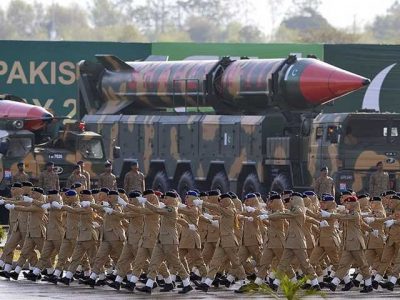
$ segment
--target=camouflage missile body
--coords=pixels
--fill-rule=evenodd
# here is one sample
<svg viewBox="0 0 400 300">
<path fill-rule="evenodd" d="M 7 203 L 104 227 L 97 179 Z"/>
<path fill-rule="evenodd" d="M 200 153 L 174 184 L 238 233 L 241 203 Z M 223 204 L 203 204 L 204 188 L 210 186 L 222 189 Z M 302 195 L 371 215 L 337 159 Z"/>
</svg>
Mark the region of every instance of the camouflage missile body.
<svg viewBox="0 0 400 300">
<path fill-rule="evenodd" d="M 85 104 L 81 109 L 87 126 L 104 137 L 108 157 L 112 159 L 116 145 L 120 147 L 120 153 L 114 156 L 114 171 L 122 178 L 129 169 L 129 161 L 137 160 L 146 174 L 147 186 L 162 189 L 175 188 L 181 193 L 190 188 L 219 188 L 223 191 L 232 190 L 240 194 L 256 190 L 283 189 L 289 187 L 300 189 L 310 188 L 322 165 L 328 165 L 333 171 L 339 185 L 344 186 L 338 179 L 348 171 L 358 175 L 357 165 L 354 160 L 346 159 L 349 149 L 342 146 L 342 126 L 336 128 L 336 146 L 325 147 L 316 131 L 326 133 L 334 121 L 322 122 L 334 114 L 319 114 L 320 105 L 368 84 L 370 80 L 314 59 L 298 59 L 294 58 L 265 60 L 251 59 L 232 60 L 226 57 L 218 61 L 141 62 L 124 62 L 113 56 L 98 56 L 99 64 L 83 60 L 80 64 L 80 103 Z M 361 190 L 366 188 L 355 179 L 346 183 L 348 188 L 354 186 Z M 215 112 L 206 114 L 199 112 L 201 106 L 212 107 Z M 370 168 L 380 156 L 370 155 L 367 160 Z M 185 106 L 185 112 L 179 113 L 169 110 L 181 106 Z M 194 107 L 191 112 L 186 112 L 189 107 Z M 348 114 L 349 119 L 358 114 Z M 345 125 L 345 117 L 339 123 Z M 317 129 L 320 124 L 324 129 Z"/>
</svg>

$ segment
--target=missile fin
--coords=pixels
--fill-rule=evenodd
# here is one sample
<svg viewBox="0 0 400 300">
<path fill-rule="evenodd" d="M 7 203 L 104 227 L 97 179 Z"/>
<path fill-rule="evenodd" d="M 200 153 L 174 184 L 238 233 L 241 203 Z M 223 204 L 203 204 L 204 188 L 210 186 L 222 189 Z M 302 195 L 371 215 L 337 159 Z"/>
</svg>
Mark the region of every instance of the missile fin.
<svg viewBox="0 0 400 300">
<path fill-rule="evenodd" d="M 131 71 L 135 69 L 129 65 L 128 64 L 117 57 L 113 55 L 96 55 L 97 60 L 108 70 L 113 72 L 124 71 Z"/>
</svg>

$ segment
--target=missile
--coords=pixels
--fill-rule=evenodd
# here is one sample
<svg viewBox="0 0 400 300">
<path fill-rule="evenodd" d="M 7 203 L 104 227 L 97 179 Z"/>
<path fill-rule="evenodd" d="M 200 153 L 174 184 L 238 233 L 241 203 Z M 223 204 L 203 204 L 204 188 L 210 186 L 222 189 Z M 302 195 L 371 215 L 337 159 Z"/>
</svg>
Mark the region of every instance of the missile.
<svg viewBox="0 0 400 300">
<path fill-rule="evenodd" d="M 147 111 L 184 106 L 191 107 L 211 106 L 219 113 L 240 113 L 257 114 L 265 112 L 274 107 L 287 110 L 305 110 L 317 107 L 363 87 L 369 84 L 369 79 L 333 66 L 313 58 L 305 58 L 297 59 L 294 55 L 284 59 L 246 59 L 232 60 L 227 56 L 220 60 L 188 61 L 159 61 L 125 62 L 112 55 L 95 55 L 103 69 L 97 78 L 96 93 L 102 100 L 101 106 L 96 113 L 103 114 L 113 114 L 130 105 L 137 110 L 143 109 Z M 80 63 L 80 71 L 83 76 L 89 69 L 90 62 L 84 61 Z"/>
<path fill-rule="evenodd" d="M 53 114 L 52 114 L 42 107 L 29 104 L 23 102 L 19 102 L 10 100 L 0 100 L 0 119 L 8 121 L 15 121 L 15 127 L 18 129 L 24 129 L 32 131 L 36 131 L 41 129 L 47 124 L 51 122 L 54 118 Z"/>
</svg>

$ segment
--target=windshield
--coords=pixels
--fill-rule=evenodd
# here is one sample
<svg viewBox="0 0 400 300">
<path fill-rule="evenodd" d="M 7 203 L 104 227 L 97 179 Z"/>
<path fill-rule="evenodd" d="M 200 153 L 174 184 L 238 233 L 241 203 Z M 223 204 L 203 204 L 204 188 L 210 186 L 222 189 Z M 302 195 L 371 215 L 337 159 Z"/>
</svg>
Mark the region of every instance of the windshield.
<svg viewBox="0 0 400 300">
<path fill-rule="evenodd" d="M 385 144 L 389 142 L 394 143 L 399 143 L 400 125 L 400 120 L 392 121 L 388 119 L 387 120 L 361 119 L 351 119 L 344 130 L 344 144 L 349 145 L 360 145 L 368 143 L 369 144 Z"/>
<path fill-rule="evenodd" d="M 103 156 L 103 151 L 102 144 L 100 139 L 92 139 L 90 140 L 81 140 L 79 150 L 84 158 L 89 159 L 102 159 L 104 155 Z"/>
<path fill-rule="evenodd" d="M 32 139 L 27 137 L 21 137 L 19 138 L 13 137 L 9 139 L 8 150 L 6 154 L 7 157 L 23 157 L 31 151 L 32 147 Z"/>
</svg>

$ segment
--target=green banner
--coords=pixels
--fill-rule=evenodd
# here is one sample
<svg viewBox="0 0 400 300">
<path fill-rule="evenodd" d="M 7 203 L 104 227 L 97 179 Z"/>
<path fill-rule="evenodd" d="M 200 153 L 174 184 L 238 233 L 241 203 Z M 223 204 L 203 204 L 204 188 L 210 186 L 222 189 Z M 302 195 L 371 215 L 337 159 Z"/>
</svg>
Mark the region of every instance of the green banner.
<svg viewBox="0 0 400 300">
<path fill-rule="evenodd" d="M 399 99 L 400 89 L 400 45 L 365 45 L 348 44 L 344 45 L 324 45 L 324 60 L 333 65 L 371 79 L 372 81 L 368 87 L 339 99 L 332 104 L 324 107 L 324 112 L 347 112 L 359 110 L 363 108 L 368 109 L 374 109 L 383 112 L 400 112 L 400 103 Z"/>
<path fill-rule="evenodd" d="M 42 106 L 60 116 L 67 116 L 75 118 L 77 110 L 77 69 L 76 64 L 81 60 L 86 59 L 95 61 L 94 54 L 113 54 L 124 60 L 144 59 L 150 54 L 151 48 L 150 44 L 105 42 L 49 42 L 27 41 L 0 41 L 0 94 L 13 94 L 21 97 L 29 103 Z"/>
</svg>

